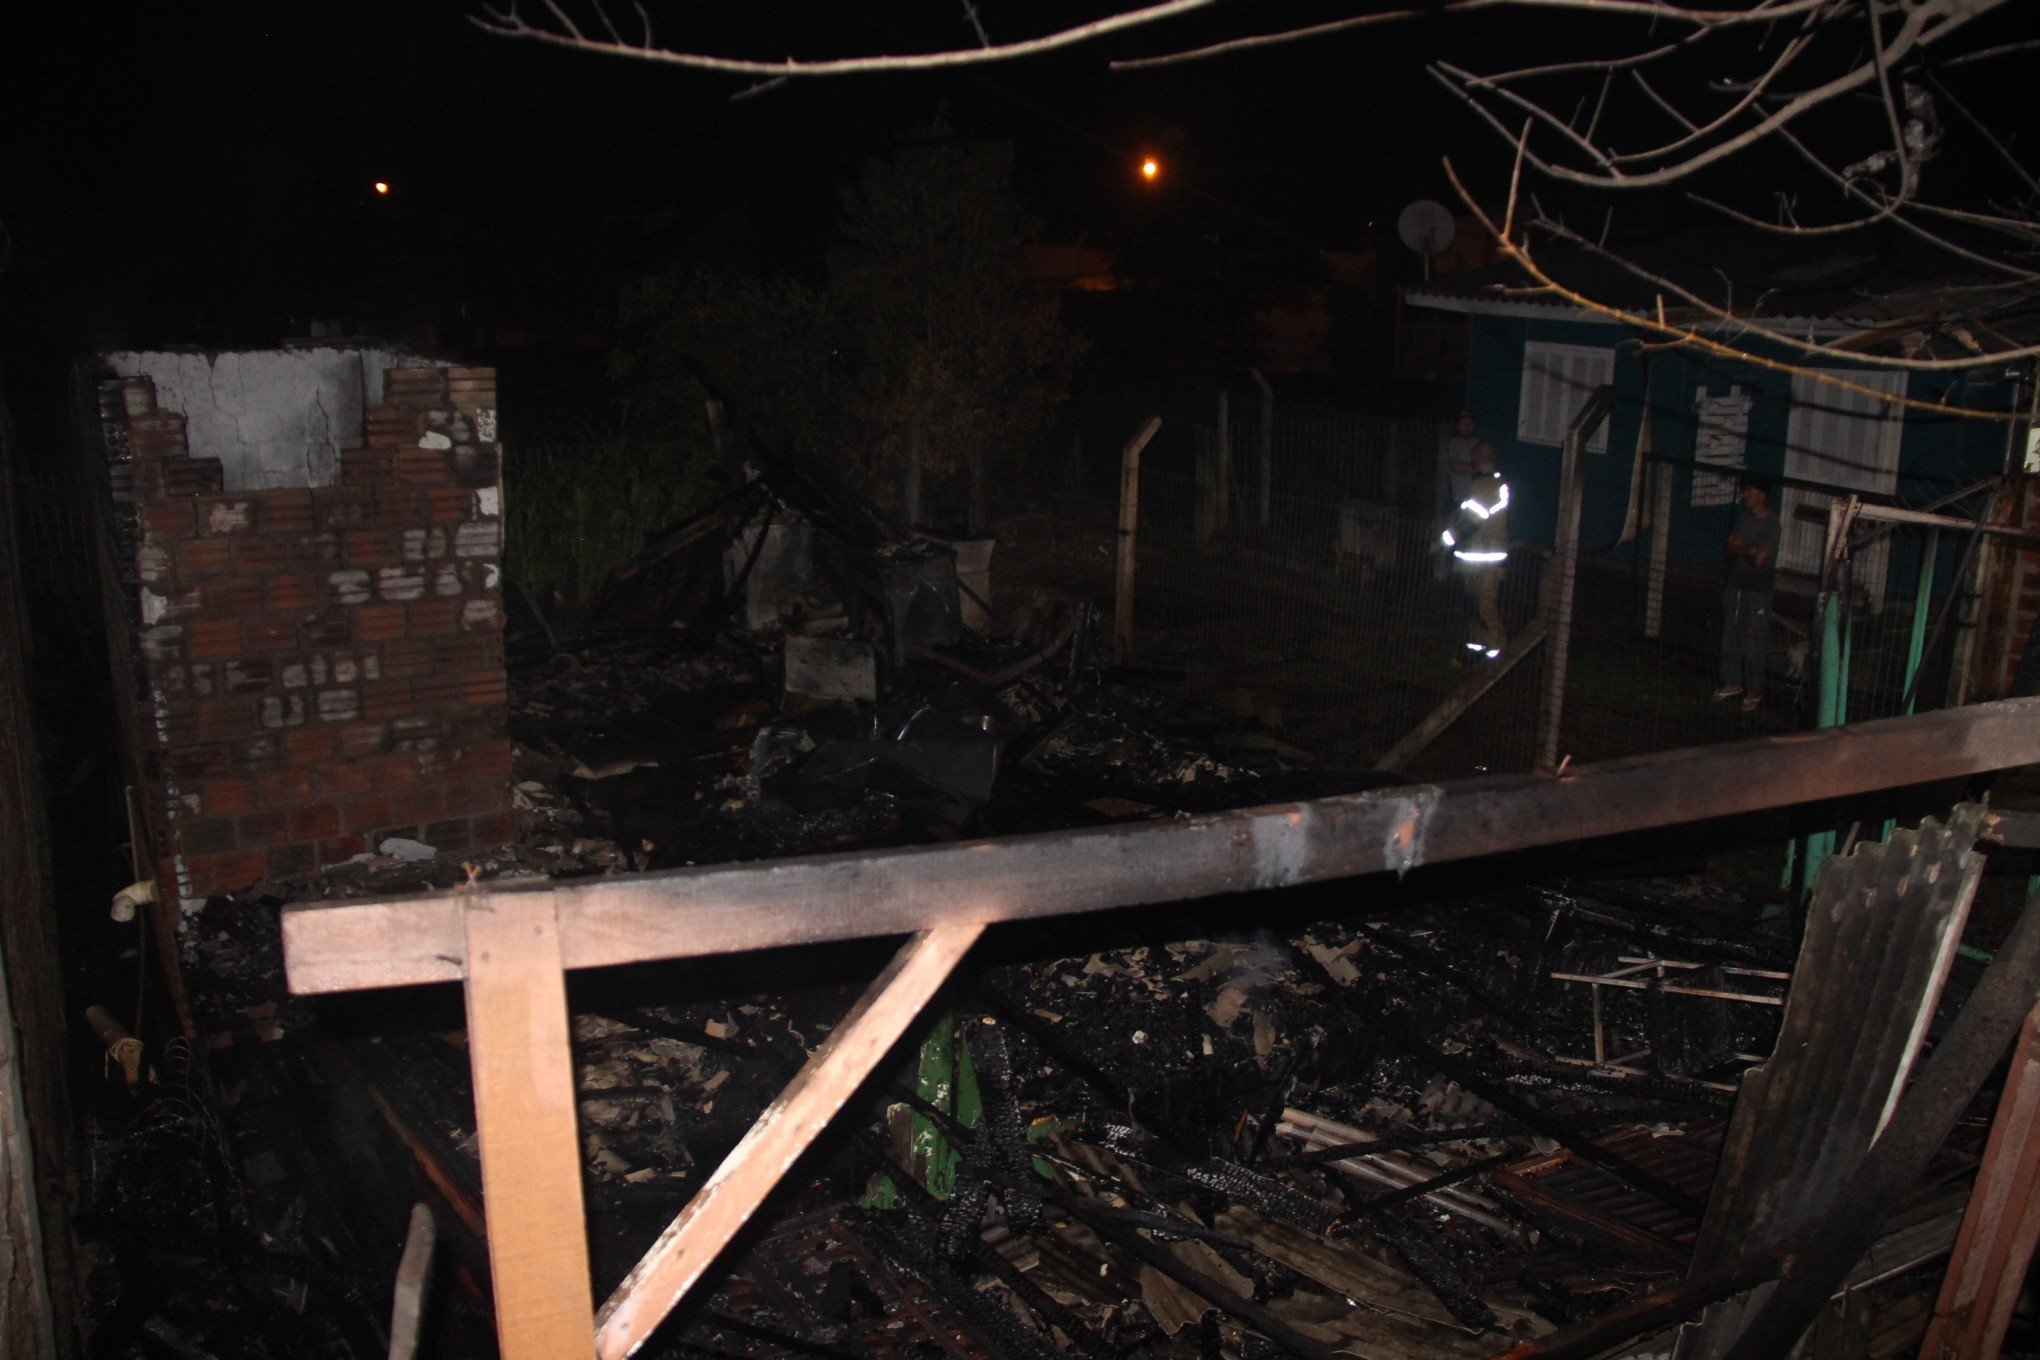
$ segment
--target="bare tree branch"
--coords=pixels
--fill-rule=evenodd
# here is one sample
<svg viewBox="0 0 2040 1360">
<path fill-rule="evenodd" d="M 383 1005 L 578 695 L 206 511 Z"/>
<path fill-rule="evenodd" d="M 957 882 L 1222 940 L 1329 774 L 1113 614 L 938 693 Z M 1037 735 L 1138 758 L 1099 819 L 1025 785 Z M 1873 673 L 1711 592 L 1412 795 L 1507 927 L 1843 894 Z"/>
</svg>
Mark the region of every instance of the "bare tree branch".
<svg viewBox="0 0 2040 1360">
<path fill-rule="evenodd" d="M 621 57 L 693 69 L 763 77 L 826 76 L 887 71 L 911 71 L 1009 61 L 1072 46 L 1214 6 L 1219 0 L 1167 0 L 1033 38 L 975 48 L 953 49 L 926 53 L 770 61 L 725 57 L 612 40 L 590 39 L 574 26 L 555 0 L 542 1 L 559 26 L 555 29 L 525 21 L 514 3 L 504 8 L 485 8 L 469 20 L 492 34 L 588 53 Z"/>
<path fill-rule="evenodd" d="M 1509 238 L 1464 185 L 1448 157 L 1443 169 L 1463 203 L 1496 242 L 1499 250 L 1532 280 L 1537 292 L 1661 338 L 1664 343 L 1743 362 L 1772 371 L 1802 374 L 1837 388 L 1871 396 L 1894 406 L 1999 422 L 2022 418 L 2022 413 L 1991 410 L 1901 396 L 1717 339 L 1697 326 L 1672 323 L 1662 301 L 1664 292 L 1681 298 L 1707 318 L 1707 325 L 1762 338 L 1811 358 L 1833 358 L 1861 364 L 1864 354 L 1804 340 L 1745 315 L 1733 314 L 1705 301 L 1671 280 L 1642 269 L 1612 251 L 1600 253 L 1661 290 L 1654 316 L 1598 301 L 1564 285 L 1542 268 L 1526 245 Z M 1974 369 L 1977 359 L 1927 360 L 1877 356 L 1880 367 L 1926 372 L 1956 372 Z M 1990 359 L 2006 361 L 2040 356 L 2040 345 L 2026 345 L 1992 353 Z M 1563 237 L 1570 244 L 1592 250 L 1599 248 L 1558 224 L 1544 220 L 1539 226 Z"/>
<path fill-rule="evenodd" d="M 1755 24 L 1769 24 L 1794 15 L 1814 12 L 1832 0 L 1769 0 L 1741 10 L 1690 9 L 1664 0 L 1440 0 L 1431 4 L 1363 14 L 1312 25 L 1292 27 L 1160 55 L 1114 61 L 1112 70 L 1137 70 L 1201 60 L 1269 46 L 1324 37 L 1372 24 L 1422 16 L 1500 7 L 1575 10 L 1688 25 L 1701 30 Z"/>
</svg>

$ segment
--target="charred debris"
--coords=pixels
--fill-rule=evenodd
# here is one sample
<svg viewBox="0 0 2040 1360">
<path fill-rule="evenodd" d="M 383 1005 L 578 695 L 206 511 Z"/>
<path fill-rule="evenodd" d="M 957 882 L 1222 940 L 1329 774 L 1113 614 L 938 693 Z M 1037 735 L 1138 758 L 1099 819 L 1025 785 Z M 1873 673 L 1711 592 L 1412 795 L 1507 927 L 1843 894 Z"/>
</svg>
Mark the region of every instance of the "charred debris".
<svg viewBox="0 0 2040 1360">
<path fill-rule="evenodd" d="M 1775 1043 L 1796 944 L 1753 896 L 1699 874 L 1631 870 L 1551 880 L 1446 876 L 1425 887 L 1329 888 L 1007 930 L 945 992 L 932 1025 L 895 1055 L 643 1355 L 769 1357 L 1472 1357 L 1492 1355 L 1676 1281 L 1695 1260 L 1740 1075 Z M 464 866 L 396 841 L 353 864 L 212 903 L 189 926 L 182 972 L 204 1053 L 173 1043 L 134 1073 L 131 1107 L 100 1122 L 88 1223 L 117 1247 L 92 1280 L 103 1356 L 360 1357 L 402 1354 L 411 1311 L 423 1356 L 494 1353 L 480 1183 L 460 1000 L 447 989 L 305 1001 L 285 992 L 275 922 L 283 902 L 452 886 L 473 876 L 575 876 L 1162 817 L 1368 787 L 1382 776 L 1334 768 L 1260 726 L 1184 700 L 1163 676 L 1115 667 L 1092 603 L 1045 590 L 994 612 L 980 545 L 903 534 L 816 469 L 780 465 L 651 547 L 611 581 L 588 633 L 511 656 L 519 841 Z M 625 1272 L 835 1024 L 885 952 L 859 944 L 577 978 L 570 994 L 597 1290 Z M 1863 1355 L 1902 1354 L 1918 1340 L 1938 1275 L 1889 1260 L 1856 1315 Z M 1934 1235 L 1974 1158 L 1949 1151 L 1886 1228 Z M 399 1284 L 408 1213 L 429 1203 L 439 1242 L 429 1290 Z"/>
</svg>

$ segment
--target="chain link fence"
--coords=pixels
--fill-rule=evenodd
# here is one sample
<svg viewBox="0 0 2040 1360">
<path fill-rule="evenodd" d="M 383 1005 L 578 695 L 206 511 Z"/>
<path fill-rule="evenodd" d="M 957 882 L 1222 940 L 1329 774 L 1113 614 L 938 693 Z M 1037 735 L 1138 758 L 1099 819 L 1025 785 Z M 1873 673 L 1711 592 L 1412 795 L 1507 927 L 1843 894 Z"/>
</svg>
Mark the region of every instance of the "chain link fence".
<svg viewBox="0 0 2040 1360">
<path fill-rule="evenodd" d="M 1398 771 L 1422 779 L 1535 768 L 1555 648 L 1537 626 L 1551 614 L 1559 576 L 1550 546 L 1518 542 L 1501 574 L 1500 613 L 1520 655 L 1496 678 L 1492 663 L 1468 664 L 1468 583 L 1437 542 L 1448 508 L 1439 473 L 1439 428 L 1430 422 L 1356 416 L 1278 417 L 1264 429 L 1257 419 L 1163 431 L 1141 454 L 1134 603 L 1135 664 L 1177 676 L 1190 693 L 1350 765 L 1372 765 L 1396 752 Z M 1580 545 L 1574 576 L 1555 753 L 1581 762 L 1940 706 L 1976 618 L 1961 589 L 1974 560 L 1969 536 L 1953 528 L 1861 520 L 1843 535 L 1853 551 L 1829 554 L 1826 525 L 1797 517 L 1782 528 L 1813 540 L 1788 554 L 1775 600 L 1764 699 L 1753 711 L 1716 699 L 1723 615 L 1721 573 L 1667 559 L 1666 543 L 1724 540 L 1733 507 L 1656 493 L 1677 467 L 1645 461 L 1638 514 L 1618 542 Z M 1042 580 L 1111 601 L 1119 509 L 1116 489 L 1074 483 L 1067 474 L 1024 485 L 999 530 L 1002 580 Z M 1488 685 L 1412 754 L 1398 748 L 1429 716 Z M 1950 509 L 1973 518 L 1982 502 Z"/>
</svg>

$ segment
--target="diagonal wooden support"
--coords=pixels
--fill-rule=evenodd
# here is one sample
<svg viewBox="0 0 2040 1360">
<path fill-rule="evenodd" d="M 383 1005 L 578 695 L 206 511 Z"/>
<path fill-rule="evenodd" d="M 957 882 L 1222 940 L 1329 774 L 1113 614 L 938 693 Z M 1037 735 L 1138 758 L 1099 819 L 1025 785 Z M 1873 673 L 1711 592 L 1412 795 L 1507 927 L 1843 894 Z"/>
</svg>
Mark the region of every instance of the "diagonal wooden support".
<svg viewBox="0 0 2040 1360">
<path fill-rule="evenodd" d="M 564 1360 L 592 1355 L 592 1305 L 569 1024 L 558 927 L 552 898 L 472 894 L 464 908 L 468 1034 L 497 1329 L 503 1360 Z"/>
<path fill-rule="evenodd" d="M 790 1083 L 627 1276 L 596 1316 L 595 1351 L 600 1360 L 622 1360 L 633 1353 L 669 1314 L 920 1013 L 983 931 L 983 923 L 940 925 L 912 937 Z"/>
<path fill-rule="evenodd" d="M 2040 1234 L 2040 1007 L 2027 1017 L 2014 1053 L 1976 1181 L 1920 1353 L 1921 1360 L 1979 1360 L 1998 1355 Z"/>
</svg>

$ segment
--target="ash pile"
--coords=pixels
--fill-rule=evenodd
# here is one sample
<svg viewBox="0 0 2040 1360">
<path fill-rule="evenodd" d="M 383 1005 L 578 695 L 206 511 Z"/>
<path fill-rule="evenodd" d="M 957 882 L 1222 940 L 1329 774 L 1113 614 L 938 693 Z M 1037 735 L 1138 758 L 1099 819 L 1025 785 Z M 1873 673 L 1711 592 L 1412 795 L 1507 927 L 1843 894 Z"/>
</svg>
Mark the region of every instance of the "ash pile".
<svg viewBox="0 0 2040 1360">
<path fill-rule="evenodd" d="M 1794 953 L 1748 900 L 1697 875 L 1534 883 L 1336 886 L 998 931 L 642 1355 L 679 1357 L 1470 1357 L 1491 1355 L 1677 1279 L 1692 1256 L 1739 1073 L 1771 1048 Z M 434 1205 L 441 1242 L 425 1354 L 492 1354 L 479 1164 L 460 998 L 454 988 L 304 1001 L 284 992 L 274 924 L 282 902 L 452 886 L 472 878 L 569 877 L 1166 817 L 1364 788 L 1380 777 L 1330 768 L 1257 725 L 1183 700 L 1162 676 L 1112 666 L 1093 605 L 1044 591 L 994 613 L 980 547 L 903 534 L 817 476 L 759 481 L 652 546 L 611 583 L 595 632 L 524 655 L 512 674 L 520 841 L 464 866 L 402 843 L 338 869 L 214 903 L 193 924 L 184 962 L 212 1077 L 140 1078 L 134 1119 L 106 1129 L 105 1221 L 193 1238 L 183 1270 L 113 1262 L 99 1292 L 127 1355 L 384 1355 L 404 1220 L 415 1199 Z M 835 1027 L 888 951 L 869 942 L 577 976 L 570 996 L 597 1297 L 631 1267 Z M 1902 1271 L 1883 1282 L 1867 1355 L 1900 1354 L 1925 1325 L 1923 1286 Z"/>
</svg>

